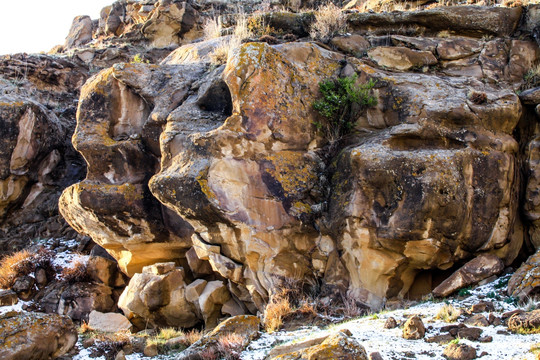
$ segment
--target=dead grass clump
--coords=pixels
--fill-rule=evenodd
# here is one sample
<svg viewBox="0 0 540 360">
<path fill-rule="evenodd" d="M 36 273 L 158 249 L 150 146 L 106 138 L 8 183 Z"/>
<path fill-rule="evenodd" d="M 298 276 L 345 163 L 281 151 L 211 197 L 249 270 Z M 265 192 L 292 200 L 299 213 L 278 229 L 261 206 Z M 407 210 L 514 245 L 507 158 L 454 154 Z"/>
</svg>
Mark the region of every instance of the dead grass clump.
<svg viewBox="0 0 540 360">
<path fill-rule="evenodd" d="M 444 304 L 439 310 L 436 316 L 435 315 L 435 319 L 443 320 L 445 322 L 453 322 L 457 320 L 461 314 L 461 310 L 457 309 L 453 306 L 448 304 Z"/>
<path fill-rule="evenodd" d="M 19 251 L 4 257 L 0 262 L 0 288 L 7 289 L 11 288 L 17 278 L 30 274 L 39 267 L 45 269 L 48 277 L 55 274 L 56 270 L 52 262 L 53 254 L 51 251 L 41 248 L 37 253 L 33 254 L 26 250 Z"/>
<path fill-rule="evenodd" d="M 63 269 L 61 276 L 63 280 L 69 283 L 81 282 L 91 280 L 88 271 L 88 265 L 86 259 L 77 259 L 70 266 Z"/>
<path fill-rule="evenodd" d="M 218 352 L 213 348 L 207 348 L 200 352 L 198 355 L 202 360 L 217 360 L 219 356 Z"/>
<path fill-rule="evenodd" d="M 107 360 L 113 360 L 116 356 L 126 345 L 130 344 L 129 333 L 119 332 L 112 334 L 99 333 L 95 335 L 95 341 L 94 345 L 91 350 L 91 357 L 98 357 L 103 356 Z"/>
<path fill-rule="evenodd" d="M 280 329 L 283 324 L 284 318 L 292 313 L 293 309 L 287 297 L 282 291 L 272 296 L 268 304 L 265 309 L 263 318 L 263 322 L 266 332 L 272 333 Z"/>
<path fill-rule="evenodd" d="M 244 339 L 241 335 L 234 333 L 230 333 L 225 335 L 220 336 L 217 343 L 217 350 L 219 354 L 221 359 L 230 360 L 235 360 L 240 359 L 240 355 L 244 347 Z"/>
<path fill-rule="evenodd" d="M 207 20 L 204 25 L 203 29 L 204 39 L 207 40 L 215 39 L 221 37 L 222 27 L 222 25 L 219 19 L 220 18 L 215 17 Z"/>
<path fill-rule="evenodd" d="M 193 329 L 185 333 L 184 337 L 185 343 L 184 345 L 188 347 L 190 346 L 201 339 L 203 335 L 203 331 L 195 329 Z"/>
<path fill-rule="evenodd" d="M 310 35 L 313 39 L 322 41 L 323 42 L 328 42 L 336 35 L 343 32 L 346 28 L 346 17 L 340 8 L 332 3 L 330 3 L 319 8 L 315 15 L 315 20 L 311 27 Z"/>
<path fill-rule="evenodd" d="M 479 105 L 483 104 L 487 102 L 487 94 L 483 92 L 471 91 L 468 95 L 469 100 L 473 103 L 477 105 Z"/>
<path fill-rule="evenodd" d="M 233 50 L 240 46 L 243 40 L 250 38 L 252 35 L 251 31 L 248 28 L 248 21 L 246 15 L 242 13 L 238 15 L 236 25 L 234 29 L 233 35 L 223 38 L 220 43 L 209 56 L 210 56 L 211 62 L 216 65 L 220 65 L 226 63 Z"/>
</svg>

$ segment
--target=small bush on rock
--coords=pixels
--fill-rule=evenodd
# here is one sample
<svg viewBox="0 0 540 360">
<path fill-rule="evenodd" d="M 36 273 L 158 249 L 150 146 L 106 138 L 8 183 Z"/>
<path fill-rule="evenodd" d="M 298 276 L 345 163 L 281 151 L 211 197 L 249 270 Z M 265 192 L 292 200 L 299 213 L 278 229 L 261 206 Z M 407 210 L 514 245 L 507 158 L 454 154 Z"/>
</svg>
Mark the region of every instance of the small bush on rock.
<svg viewBox="0 0 540 360">
<path fill-rule="evenodd" d="M 357 117 L 364 110 L 377 104 L 377 100 L 372 94 L 372 90 L 377 82 L 371 79 L 364 84 L 356 85 L 358 74 L 347 77 L 335 79 L 327 79 L 318 84 L 322 98 L 313 103 L 314 110 L 317 110 L 324 120 L 315 122 L 317 129 L 323 132 L 324 136 L 332 142 L 338 140 L 352 130 L 355 125 Z"/>
</svg>

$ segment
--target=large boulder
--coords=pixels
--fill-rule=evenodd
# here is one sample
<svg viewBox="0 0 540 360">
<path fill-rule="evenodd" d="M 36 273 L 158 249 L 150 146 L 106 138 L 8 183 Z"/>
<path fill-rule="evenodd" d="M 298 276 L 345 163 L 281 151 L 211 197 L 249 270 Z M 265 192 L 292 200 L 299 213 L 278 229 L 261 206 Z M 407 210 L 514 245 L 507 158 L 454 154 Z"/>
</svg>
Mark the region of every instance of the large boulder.
<svg viewBox="0 0 540 360">
<path fill-rule="evenodd" d="M 456 22 L 457 34 L 476 36 L 512 33 L 522 11 L 518 9 L 457 8 L 456 13 L 444 9 L 398 14 L 356 14 L 348 20 L 353 29 L 390 24 L 420 24 L 435 37 L 426 40 L 397 35 L 390 38 L 368 37 L 374 53 L 398 50 L 408 56 L 412 65 L 395 72 L 368 59 L 348 58 L 312 43 L 298 42 L 273 46 L 263 43 L 246 43 L 231 51 L 226 66 L 207 66 L 213 42 L 183 47 L 161 65 L 119 64 L 94 76 L 83 88 L 73 142 L 89 164 L 87 179 L 65 190 L 60 202 L 61 211 L 75 229 L 91 237 L 117 259 L 122 270 L 131 275 L 158 261 L 174 261 L 184 267 L 187 276 L 205 277 L 206 283 L 195 282 L 189 293 L 201 296 L 192 313 L 213 320 L 231 299 L 253 311 L 262 310 L 272 291 L 285 279 L 322 278 L 325 286 L 347 291 L 349 296 L 372 307 L 382 306 L 385 298 L 405 298 L 413 288 L 429 293 L 434 286 L 426 272 L 455 270 L 476 256 L 490 254 L 507 266 L 514 261 L 523 243 L 523 234 L 518 214 L 519 185 L 518 144 L 512 135 L 524 111 L 514 88 L 521 85 L 523 69 L 539 57 L 534 42 L 500 39 L 482 41 L 438 34 Z M 318 83 L 326 79 L 356 74 L 359 85 L 371 79 L 377 81 L 372 93 L 378 104 L 350 121 L 356 124 L 351 134 L 332 143 L 313 125 L 322 121 L 312 105 L 320 96 Z M 455 73 L 444 77 L 434 69 L 416 73 L 416 66 L 442 63 Z M 145 285 L 152 275 L 143 273 L 135 276 Z M 139 317 L 153 317 L 147 310 L 131 311 Z M 487 80 L 462 75 L 471 69 Z M 472 15 L 483 16 L 479 23 L 469 21 Z M 502 28 L 494 23 L 508 20 Z M 182 289 L 190 280 L 178 284 Z"/>
<path fill-rule="evenodd" d="M 200 320 L 197 314 L 195 306 L 186 299 L 186 286 L 184 278 L 184 269 L 175 267 L 172 262 L 172 266 L 160 266 L 160 264 L 145 267 L 142 273 L 135 274 L 122 294 L 118 302 L 119 307 L 130 321 L 139 329 L 144 329 L 148 327 L 191 327 L 197 324 Z"/>
<path fill-rule="evenodd" d="M 0 316 L 0 358 L 7 360 L 27 359 L 30 360 L 45 360 L 53 358 L 57 358 L 65 354 L 73 348 L 77 341 L 77 332 L 75 327 L 71 320 L 67 317 L 54 314 L 28 313 L 20 313 L 12 312 Z"/>
</svg>

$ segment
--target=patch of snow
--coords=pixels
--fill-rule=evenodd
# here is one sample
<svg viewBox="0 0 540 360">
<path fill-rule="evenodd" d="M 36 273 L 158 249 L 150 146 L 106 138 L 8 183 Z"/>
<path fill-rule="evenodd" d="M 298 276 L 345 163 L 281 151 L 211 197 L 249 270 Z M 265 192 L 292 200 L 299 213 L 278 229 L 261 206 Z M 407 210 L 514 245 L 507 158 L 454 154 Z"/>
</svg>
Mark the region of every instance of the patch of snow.
<svg viewBox="0 0 540 360">
<path fill-rule="evenodd" d="M 290 332 L 279 332 L 272 334 L 264 334 L 258 339 L 250 344 L 241 357 L 242 360 L 263 360 L 270 350 L 277 345 L 331 334 L 343 329 L 350 330 L 354 338 L 365 347 L 368 354 L 375 351 L 379 352 L 384 359 L 402 359 L 413 358 L 421 360 L 444 360 L 442 354 L 447 344 L 427 343 L 424 339 L 418 340 L 405 340 L 402 336 L 402 328 L 384 329 L 384 324 L 389 317 L 394 317 L 398 322 L 403 321 L 413 315 L 420 315 L 426 327 L 426 338 L 441 334 L 439 328 L 459 322 L 448 323 L 434 319 L 440 309 L 447 302 L 455 307 L 466 308 L 481 301 L 493 301 L 498 316 L 505 312 L 519 308 L 495 286 L 500 282 L 508 279 L 509 275 L 471 290 L 469 296 L 463 299 L 448 299 L 443 302 L 430 301 L 418 304 L 406 309 L 401 309 L 390 311 L 384 311 L 374 316 L 368 316 L 343 322 L 323 329 L 312 327 Z M 482 336 L 491 336 L 494 341 L 487 343 L 476 342 L 460 339 L 460 342 L 476 348 L 478 356 L 484 352 L 488 353 L 480 358 L 484 360 L 519 359 L 535 359 L 534 355 L 530 350 L 533 345 L 540 342 L 540 334 L 525 335 L 511 334 L 498 334 L 497 331 L 507 331 L 505 326 L 491 326 L 485 327 L 480 327 L 483 331 Z M 486 317 L 490 314 L 484 313 Z"/>
<path fill-rule="evenodd" d="M 4 306 L 0 306 L 0 315 L 13 311 L 21 312 L 25 312 L 22 307 L 25 305 L 29 305 L 33 302 L 29 301 L 27 302 L 19 300 L 17 304 L 13 305 Z"/>
</svg>

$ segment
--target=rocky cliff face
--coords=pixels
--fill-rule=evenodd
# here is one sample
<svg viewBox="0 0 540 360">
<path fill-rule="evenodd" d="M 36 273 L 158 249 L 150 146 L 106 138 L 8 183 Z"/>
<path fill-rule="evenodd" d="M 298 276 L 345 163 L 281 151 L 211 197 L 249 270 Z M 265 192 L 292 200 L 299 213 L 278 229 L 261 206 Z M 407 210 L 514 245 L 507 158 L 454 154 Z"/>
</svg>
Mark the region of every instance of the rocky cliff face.
<svg viewBox="0 0 540 360">
<path fill-rule="evenodd" d="M 220 312 L 232 314 L 261 311 L 275 288 L 289 279 L 321 284 L 323 294 L 340 293 L 374 308 L 389 300 L 427 294 L 461 265 L 480 255 L 495 255 L 507 266 L 537 245 L 536 106 L 539 102 L 535 91 L 522 92 L 540 56 L 534 37 L 538 8 L 449 7 L 398 13 L 348 13 L 348 34 L 335 36 L 327 45 L 316 41 L 254 38 L 229 50 L 226 64 L 219 65 L 210 55 L 221 43 L 215 40 L 186 44 L 201 34 L 206 8 L 199 3 L 173 2 L 118 2 L 103 10 L 99 22 L 77 17 L 64 49 L 78 66 L 95 63 L 107 68 L 89 78 L 81 89 L 73 145 L 87 163 L 87 178 L 65 189 L 60 199 L 60 212 L 75 230 L 90 237 L 117 259 L 122 270 L 131 277 L 154 263 L 172 262 L 183 268 L 161 272 L 150 267 L 134 277 L 119 306 L 134 319 L 147 319 L 154 325 L 191 326 L 200 319 L 212 324 Z M 36 103 L 11 98 L 0 104 L 6 120 L 5 150 L 1 212 L 31 199 L 59 160 L 56 149 L 70 132 L 68 124 Z M 331 143 L 313 125 L 321 119 L 313 107 L 322 80 L 355 75 L 359 84 L 374 80 L 373 94 L 378 104 L 355 118 L 353 132 Z M 306 35 L 313 20 L 312 14 L 265 14 L 270 24 L 285 34 Z M 106 57 L 109 50 L 95 45 L 124 39 L 162 48 L 147 52 L 150 62 L 115 63 L 133 55 L 135 47 L 115 49 L 122 56 Z M 149 313 L 168 314 L 172 303 L 182 304 L 186 322 Z M 87 77 L 82 73 L 80 79 L 69 77 L 77 89 Z M 165 59 L 168 45 L 180 46 Z M 29 168 L 41 169 L 30 177 Z M 159 301 L 147 294 L 160 293 Z"/>
</svg>

